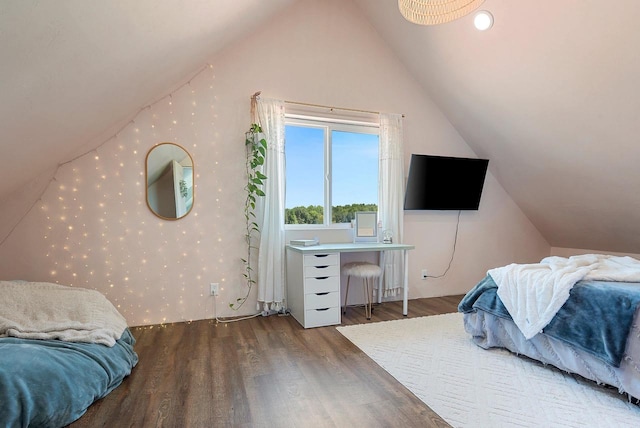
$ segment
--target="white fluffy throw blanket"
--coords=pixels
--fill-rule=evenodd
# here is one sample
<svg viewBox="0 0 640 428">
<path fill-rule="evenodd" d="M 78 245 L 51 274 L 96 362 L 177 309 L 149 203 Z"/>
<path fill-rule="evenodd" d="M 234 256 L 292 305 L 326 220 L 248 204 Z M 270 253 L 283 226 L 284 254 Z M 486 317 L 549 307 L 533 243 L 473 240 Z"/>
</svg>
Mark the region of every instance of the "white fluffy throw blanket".
<svg viewBox="0 0 640 428">
<path fill-rule="evenodd" d="M 579 280 L 594 280 L 624 282 L 640 282 L 640 261 L 630 257 L 593 254 L 587 254 L 566 258 L 554 256 L 545 258 L 538 264 L 513 264 L 487 271 L 498 287 L 498 295 L 518 327 L 526 338 L 530 339 L 542 330 L 552 319 L 568 298 L 571 289 Z"/>
<path fill-rule="evenodd" d="M 112 347 L 127 327 L 126 320 L 108 300 L 98 291 L 49 283 L 13 281 L 0 281 L 0 338 L 8 336 L 31 339 L 58 339 L 64 341 L 98 343 Z"/>
</svg>

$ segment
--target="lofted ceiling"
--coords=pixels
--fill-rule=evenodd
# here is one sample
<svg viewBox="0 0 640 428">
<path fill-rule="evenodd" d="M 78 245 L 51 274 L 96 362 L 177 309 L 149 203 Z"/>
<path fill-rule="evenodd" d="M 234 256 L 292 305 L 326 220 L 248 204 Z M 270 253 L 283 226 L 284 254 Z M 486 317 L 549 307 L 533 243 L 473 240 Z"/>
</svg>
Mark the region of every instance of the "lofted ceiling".
<svg viewBox="0 0 640 428">
<path fill-rule="evenodd" d="M 640 51 L 635 48 L 640 42 L 637 20 L 640 16 L 640 1 L 622 0 L 609 7 L 601 1 L 587 0 L 486 0 L 481 7 L 494 15 L 494 26 L 484 33 L 473 29 L 472 15 L 438 27 L 423 27 L 407 23 L 396 11 L 396 2 L 385 0 L 355 0 L 369 20 L 478 156 L 490 158 L 490 170 L 552 246 L 635 253 L 640 253 L 640 143 Z"/>
<path fill-rule="evenodd" d="M 640 253 L 640 143 L 640 50 L 640 33 L 635 26 L 640 14 L 640 1 L 620 0 L 612 7 L 593 0 L 486 0 L 482 8 L 491 11 L 496 21 L 491 31 L 479 32 L 471 26 L 471 15 L 444 25 L 425 27 L 409 23 L 398 13 L 396 0 L 352 0 L 479 157 L 490 158 L 490 170 L 552 246 L 619 252 Z M 113 134 L 143 106 L 180 85 L 212 55 L 294 3 L 307 0 L 60 0 L 0 1 L 0 103 L 1 155 L 6 161 L 0 176 L 0 195 L 6 195 L 29 182 L 41 172 L 67 160 L 84 145 Z"/>
<path fill-rule="evenodd" d="M 0 5 L 0 127 L 2 131 L 1 154 L 6 161 L 0 176 L 0 198 L 46 170 L 69 159 L 83 146 L 112 135 L 144 106 L 178 87 L 204 66 L 207 59 L 273 16 L 296 0 L 58 0 L 1 0 Z"/>
</svg>

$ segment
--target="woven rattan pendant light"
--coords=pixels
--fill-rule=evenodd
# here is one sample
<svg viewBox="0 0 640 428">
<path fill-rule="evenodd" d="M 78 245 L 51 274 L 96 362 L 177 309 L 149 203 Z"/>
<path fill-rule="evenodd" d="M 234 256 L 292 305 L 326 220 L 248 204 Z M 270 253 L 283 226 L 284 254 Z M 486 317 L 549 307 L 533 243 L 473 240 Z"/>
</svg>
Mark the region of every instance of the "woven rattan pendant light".
<svg viewBox="0 0 640 428">
<path fill-rule="evenodd" d="M 440 24 L 452 21 L 462 17 L 470 13 L 482 4 L 485 0 L 398 0 L 398 6 L 402 15 L 410 22 L 422 25 L 433 25 Z"/>
</svg>

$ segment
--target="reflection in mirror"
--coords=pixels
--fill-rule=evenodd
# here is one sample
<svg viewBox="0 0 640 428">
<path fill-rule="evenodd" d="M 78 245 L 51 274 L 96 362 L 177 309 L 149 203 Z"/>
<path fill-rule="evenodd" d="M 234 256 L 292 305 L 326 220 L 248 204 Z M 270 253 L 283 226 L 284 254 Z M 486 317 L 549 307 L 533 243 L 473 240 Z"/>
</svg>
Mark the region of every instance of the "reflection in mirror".
<svg viewBox="0 0 640 428">
<path fill-rule="evenodd" d="M 194 195 L 193 190 L 194 186 L 193 161 L 189 153 L 179 145 L 172 143 L 160 143 L 152 148 L 147 154 L 146 163 L 146 201 L 151 211 L 159 217 L 169 220 L 175 220 L 183 217 L 189 213 L 193 205 Z"/>
<path fill-rule="evenodd" d="M 378 239 L 377 234 L 377 212 L 370 211 L 372 212 L 355 212 L 355 227 L 354 242 L 377 242 Z"/>
</svg>

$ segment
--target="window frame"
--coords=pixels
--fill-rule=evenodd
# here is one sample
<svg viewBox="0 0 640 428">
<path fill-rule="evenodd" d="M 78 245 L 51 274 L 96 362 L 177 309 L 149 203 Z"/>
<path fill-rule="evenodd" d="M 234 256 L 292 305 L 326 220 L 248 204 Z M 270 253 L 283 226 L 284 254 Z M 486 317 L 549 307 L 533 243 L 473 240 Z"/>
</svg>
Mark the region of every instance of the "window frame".
<svg viewBox="0 0 640 428">
<path fill-rule="evenodd" d="M 332 213 L 332 152 L 332 131 L 377 135 L 379 142 L 380 134 L 380 127 L 378 122 L 346 119 L 334 117 L 329 118 L 327 117 L 306 115 L 290 113 L 285 113 L 285 127 L 289 125 L 324 129 L 324 179 L 325 183 L 324 187 L 323 204 L 323 224 L 285 224 L 285 230 L 333 230 L 351 229 L 351 223 L 331 223 Z M 286 141 L 285 143 L 285 153 L 286 151 Z M 379 207 L 379 200 L 377 204 Z"/>
</svg>

